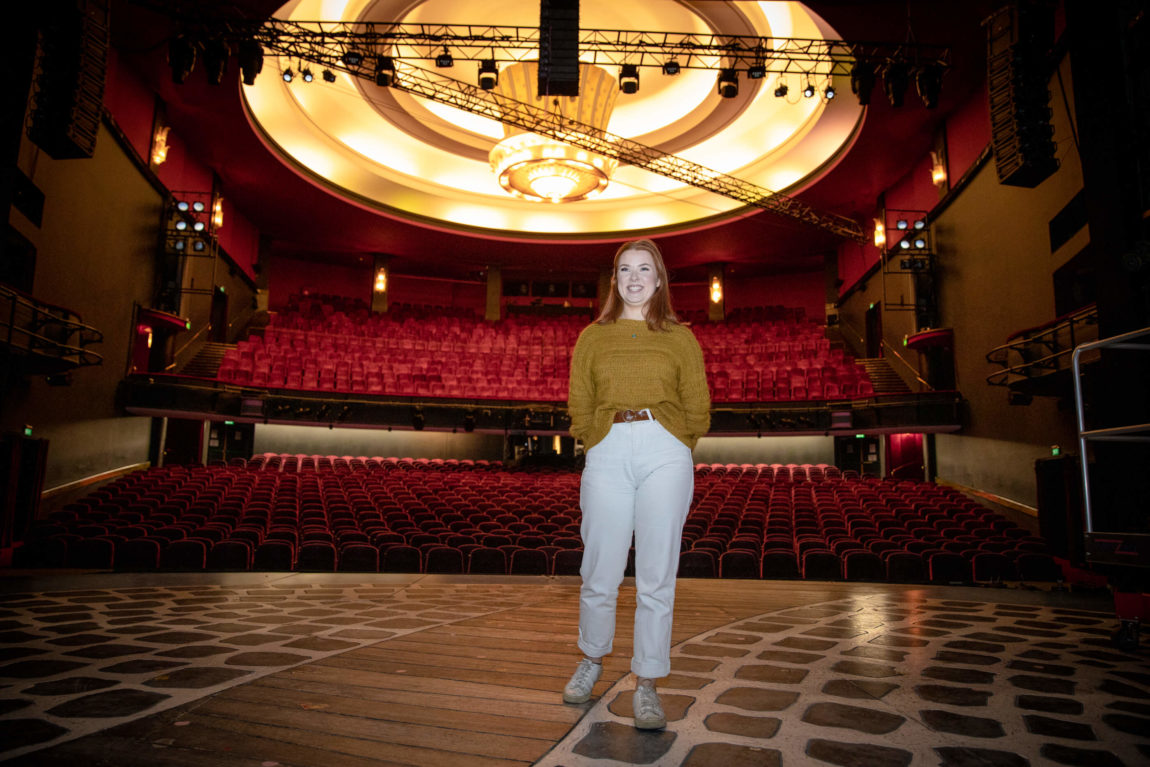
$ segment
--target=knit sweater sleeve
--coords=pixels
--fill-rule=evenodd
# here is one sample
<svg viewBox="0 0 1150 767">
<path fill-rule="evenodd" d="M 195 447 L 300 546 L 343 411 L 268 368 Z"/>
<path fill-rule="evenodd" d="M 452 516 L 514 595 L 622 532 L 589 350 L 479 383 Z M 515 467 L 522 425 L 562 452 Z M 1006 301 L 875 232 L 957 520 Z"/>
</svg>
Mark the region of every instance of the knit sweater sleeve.
<svg viewBox="0 0 1150 767">
<path fill-rule="evenodd" d="M 570 419 L 570 434 L 585 443 L 593 427 L 596 405 L 595 386 L 592 367 L 592 343 L 588 337 L 594 326 L 590 326 L 581 333 L 572 353 L 569 385 L 568 412 Z"/>
<path fill-rule="evenodd" d="M 679 391 L 679 398 L 683 409 L 686 429 L 686 441 L 693 446 L 698 438 L 706 434 L 710 427 L 710 396 L 706 377 L 703 353 L 697 340 L 689 329 L 684 328 L 688 337 L 689 350 L 684 361 L 680 376 Z"/>
</svg>

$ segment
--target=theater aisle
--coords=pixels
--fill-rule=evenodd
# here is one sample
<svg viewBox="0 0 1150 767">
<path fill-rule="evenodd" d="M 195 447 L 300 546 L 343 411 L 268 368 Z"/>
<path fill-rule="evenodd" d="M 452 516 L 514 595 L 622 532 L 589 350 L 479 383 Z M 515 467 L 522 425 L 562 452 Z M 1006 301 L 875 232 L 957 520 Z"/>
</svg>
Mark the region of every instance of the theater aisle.
<svg viewBox="0 0 1150 767">
<path fill-rule="evenodd" d="M 61 576 L 0 581 L 0 754 L 11 765 L 212 765 L 254 767 L 418 765 L 612 765 L 931 764 L 1139 764 L 1150 760 L 1150 653 L 1120 654 L 1106 641 L 1113 622 L 1107 598 L 1028 590 L 900 586 L 884 584 L 691 580 L 680 581 L 672 675 L 661 686 L 670 726 L 662 733 L 637 733 L 628 720 L 632 679 L 627 671 L 634 592 L 627 584 L 622 593 L 617 648 L 590 704 L 566 707 L 557 694 L 576 661 L 577 578 L 243 573 Z"/>
</svg>

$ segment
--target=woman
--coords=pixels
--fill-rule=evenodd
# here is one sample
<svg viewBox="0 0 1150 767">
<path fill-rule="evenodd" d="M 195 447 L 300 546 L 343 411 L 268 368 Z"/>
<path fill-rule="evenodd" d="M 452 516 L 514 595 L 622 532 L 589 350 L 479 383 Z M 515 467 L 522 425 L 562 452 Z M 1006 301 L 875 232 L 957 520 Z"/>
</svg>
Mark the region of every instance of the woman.
<svg viewBox="0 0 1150 767">
<path fill-rule="evenodd" d="M 701 350 L 691 330 L 678 322 L 671 306 L 666 269 L 659 249 L 650 239 L 626 243 L 616 252 L 610 292 L 600 317 L 582 332 L 573 351 L 569 391 L 570 432 L 585 444 L 586 462 L 581 481 L 582 536 L 584 544 L 578 645 L 585 655 L 564 691 L 564 702 L 581 703 L 590 699 L 592 689 L 602 672 L 601 658 L 612 650 L 617 596 L 634 534 L 637 600 L 631 669 L 638 679 L 632 702 L 637 729 L 662 729 L 666 721 L 655 687 L 655 679 L 668 675 L 672 617 L 681 535 L 693 493 L 693 446 L 708 429 L 710 402 Z"/>
</svg>

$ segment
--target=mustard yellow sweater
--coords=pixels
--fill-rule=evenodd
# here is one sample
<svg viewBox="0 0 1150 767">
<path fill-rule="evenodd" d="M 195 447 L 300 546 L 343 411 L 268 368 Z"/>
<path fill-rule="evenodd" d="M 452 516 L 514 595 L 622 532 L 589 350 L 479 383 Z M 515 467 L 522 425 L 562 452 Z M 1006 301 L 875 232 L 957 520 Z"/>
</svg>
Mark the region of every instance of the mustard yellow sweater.
<svg viewBox="0 0 1150 767">
<path fill-rule="evenodd" d="M 616 410 L 649 408 L 658 422 L 692 450 L 699 437 L 708 431 L 710 423 L 710 398 L 705 375 L 702 351 L 692 332 L 684 325 L 670 325 L 668 331 L 651 331 L 644 320 L 620 319 L 610 324 L 592 324 L 581 332 L 572 354 L 568 408 L 571 421 L 570 432 L 589 449 L 603 439 L 612 427 Z"/>
</svg>

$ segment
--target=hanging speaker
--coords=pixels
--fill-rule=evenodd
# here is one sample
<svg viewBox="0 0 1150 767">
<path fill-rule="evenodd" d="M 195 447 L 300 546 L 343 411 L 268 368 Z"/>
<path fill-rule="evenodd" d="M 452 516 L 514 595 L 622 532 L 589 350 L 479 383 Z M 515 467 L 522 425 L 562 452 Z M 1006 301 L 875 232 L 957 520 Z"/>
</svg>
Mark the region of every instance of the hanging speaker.
<svg viewBox="0 0 1150 767">
<path fill-rule="evenodd" d="M 538 74 L 538 95 L 578 96 L 579 90 L 579 0 L 541 0 L 540 17 L 540 44 Z"/>
<path fill-rule="evenodd" d="M 72 0 L 55 4 L 58 8 L 47 14 L 41 33 L 39 65 L 28 137 L 54 159 L 90 158 L 94 152 L 101 116 L 109 45 L 108 0 Z"/>
</svg>

